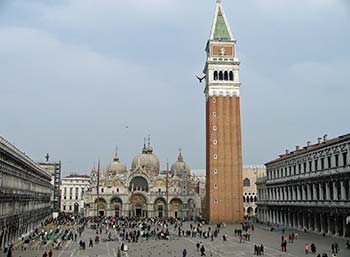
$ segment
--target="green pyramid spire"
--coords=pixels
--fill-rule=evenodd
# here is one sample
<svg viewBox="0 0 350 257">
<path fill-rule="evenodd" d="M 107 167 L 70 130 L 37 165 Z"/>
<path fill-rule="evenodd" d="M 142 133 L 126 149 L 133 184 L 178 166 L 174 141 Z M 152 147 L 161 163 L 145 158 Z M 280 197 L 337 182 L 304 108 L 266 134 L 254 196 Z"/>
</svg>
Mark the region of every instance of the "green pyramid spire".
<svg viewBox="0 0 350 257">
<path fill-rule="evenodd" d="M 231 40 L 231 37 L 221 10 L 221 8 L 219 8 L 219 9 L 216 20 L 214 36 L 214 39 L 221 40 Z"/>
</svg>

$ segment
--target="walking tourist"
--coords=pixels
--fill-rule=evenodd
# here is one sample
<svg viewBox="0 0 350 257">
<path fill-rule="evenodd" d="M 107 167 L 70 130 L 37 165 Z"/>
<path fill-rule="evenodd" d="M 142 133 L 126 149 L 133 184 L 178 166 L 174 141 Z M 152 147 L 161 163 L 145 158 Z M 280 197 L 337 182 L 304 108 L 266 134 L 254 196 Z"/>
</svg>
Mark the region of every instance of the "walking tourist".
<svg viewBox="0 0 350 257">
<path fill-rule="evenodd" d="M 309 245 L 307 244 L 305 244 L 305 254 L 308 254 L 310 249 L 309 250 Z"/>
<path fill-rule="evenodd" d="M 12 257 L 12 246 L 10 245 L 7 252 L 7 257 Z"/>
<path fill-rule="evenodd" d="M 314 243 L 312 243 L 311 246 L 311 251 L 314 255 L 316 252 L 316 247 Z"/>
<path fill-rule="evenodd" d="M 200 248 L 201 256 L 206 256 L 205 251 L 204 245 L 202 245 L 201 250 Z"/>
</svg>

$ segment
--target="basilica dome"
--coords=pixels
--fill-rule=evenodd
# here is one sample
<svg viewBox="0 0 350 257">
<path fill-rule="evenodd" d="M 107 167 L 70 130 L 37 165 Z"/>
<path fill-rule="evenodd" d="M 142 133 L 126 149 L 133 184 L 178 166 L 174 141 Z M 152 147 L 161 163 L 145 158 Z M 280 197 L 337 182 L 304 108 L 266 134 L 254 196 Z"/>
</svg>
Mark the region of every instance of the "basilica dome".
<svg viewBox="0 0 350 257">
<path fill-rule="evenodd" d="M 127 171 L 127 169 L 125 165 L 121 163 L 119 158 L 117 152 L 116 152 L 112 162 L 111 163 L 107 168 L 107 172 L 112 174 L 113 175 L 124 173 L 128 172 Z"/>
<path fill-rule="evenodd" d="M 188 175 L 190 175 L 190 167 L 183 159 L 181 151 L 179 153 L 178 159 L 171 167 L 171 168 L 170 172 L 172 176 L 176 176 L 180 177 L 182 176 L 184 172 Z"/>
<path fill-rule="evenodd" d="M 131 169 L 134 170 L 138 167 L 142 168 L 143 169 L 152 174 L 157 175 L 159 174 L 160 167 L 160 163 L 159 158 L 155 155 L 153 153 L 153 149 L 149 144 L 146 148 L 145 144 L 142 151 L 142 153 L 134 157 L 132 162 Z"/>
</svg>

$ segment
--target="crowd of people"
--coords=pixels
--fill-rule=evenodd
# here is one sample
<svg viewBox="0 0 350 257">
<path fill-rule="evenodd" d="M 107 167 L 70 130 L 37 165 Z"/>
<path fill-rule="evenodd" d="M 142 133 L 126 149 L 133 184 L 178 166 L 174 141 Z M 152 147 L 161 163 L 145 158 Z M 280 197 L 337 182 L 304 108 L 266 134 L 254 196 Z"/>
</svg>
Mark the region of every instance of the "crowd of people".
<svg viewBox="0 0 350 257">
<path fill-rule="evenodd" d="M 221 232 L 224 226 L 222 223 L 214 226 L 206 226 L 201 222 L 194 222 L 185 223 L 181 220 L 172 218 L 149 218 L 143 219 L 122 217 L 120 218 L 107 217 L 103 218 L 100 217 L 88 218 L 64 215 L 52 220 L 46 224 L 54 224 L 57 228 L 47 231 L 35 229 L 25 240 L 33 240 L 38 237 L 45 241 L 52 235 L 60 234 L 62 240 L 66 240 L 79 241 L 80 250 L 87 250 L 85 240 L 87 240 L 89 249 L 102 242 L 115 242 L 117 257 L 127 256 L 130 245 L 140 242 L 140 240 L 170 240 L 176 238 L 190 238 L 196 241 L 195 246 L 200 256 L 206 256 L 206 242 L 217 240 L 230 241 L 228 235 Z M 237 241 L 244 243 L 250 240 L 255 228 L 253 223 L 246 219 L 239 228 L 235 228 L 232 232 Z M 286 234 L 284 229 L 282 229 L 281 240 L 281 252 L 287 252 L 287 244 L 292 244 L 300 238 L 297 232 Z M 306 254 L 317 254 L 316 243 L 307 244 L 304 249 Z M 261 244 L 254 244 L 254 255 L 264 255 L 265 247 Z M 331 245 L 332 257 L 335 257 L 340 249 L 336 241 Z M 53 249 L 46 249 L 41 257 L 53 257 Z M 90 236 L 92 231 L 95 235 L 93 237 L 81 237 L 85 229 L 90 229 Z M 184 248 L 181 251 L 183 257 L 188 256 L 188 249 Z M 12 257 L 12 247 L 8 247 L 7 257 Z M 318 253 L 317 257 L 328 257 L 327 253 Z M 350 248 L 350 243 L 348 240 L 345 247 Z"/>
</svg>

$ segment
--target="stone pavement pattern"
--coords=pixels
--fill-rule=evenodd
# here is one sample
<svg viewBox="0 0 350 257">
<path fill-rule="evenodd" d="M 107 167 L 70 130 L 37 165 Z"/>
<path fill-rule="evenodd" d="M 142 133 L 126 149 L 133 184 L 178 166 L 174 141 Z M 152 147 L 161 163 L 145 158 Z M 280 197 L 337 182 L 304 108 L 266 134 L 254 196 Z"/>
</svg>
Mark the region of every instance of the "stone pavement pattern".
<svg viewBox="0 0 350 257">
<path fill-rule="evenodd" d="M 325 252 L 331 257 L 331 244 L 336 241 L 341 249 L 336 257 L 350 257 L 350 250 L 345 249 L 345 239 L 341 239 L 330 237 L 323 237 L 317 234 L 299 232 L 299 239 L 294 242 L 288 244 L 286 253 L 280 252 L 281 231 L 276 231 L 270 232 L 268 228 L 260 225 L 255 225 L 255 231 L 251 233 L 251 240 L 244 243 L 239 243 L 238 237 L 233 236 L 233 230 L 240 227 L 231 225 L 221 229 L 221 235 L 213 241 L 209 239 L 198 238 L 178 238 L 173 230 L 171 240 L 157 240 L 151 239 L 147 241 L 143 239 L 138 243 L 127 243 L 129 249 L 128 253 L 128 257 L 182 257 L 182 252 L 185 247 L 188 253 L 187 257 L 195 257 L 200 255 L 196 248 L 196 242 L 202 242 L 206 249 L 206 256 L 225 257 L 233 256 L 242 257 L 253 256 L 254 244 L 263 244 L 265 249 L 265 256 L 270 257 L 285 256 L 292 257 L 309 256 L 304 253 L 304 247 L 305 243 L 315 243 L 317 248 L 317 253 L 321 253 Z M 118 242 L 101 242 L 92 248 L 87 247 L 86 250 L 80 250 L 78 243 L 80 239 L 78 237 L 78 241 L 72 243 L 68 250 L 60 251 L 54 251 L 53 257 L 71 257 L 75 256 L 86 257 L 117 257 L 117 252 Z M 33 256 L 41 257 L 44 251 L 13 251 L 13 257 L 35 257 Z M 95 238 L 95 230 L 86 229 L 83 234 L 81 239 L 86 241 L 87 245 L 90 237 Z M 228 241 L 222 241 L 222 234 L 228 234 Z M 105 238 L 108 236 L 102 233 L 101 238 Z M 286 230 L 287 234 L 293 232 L 292 230 Z M 7 256 L 2 252 L 0 256 Z M 188 227 L 188 222 L 183 226 Z M 311 256 L 317 256 L 310 253 Z"/>
</svg>

